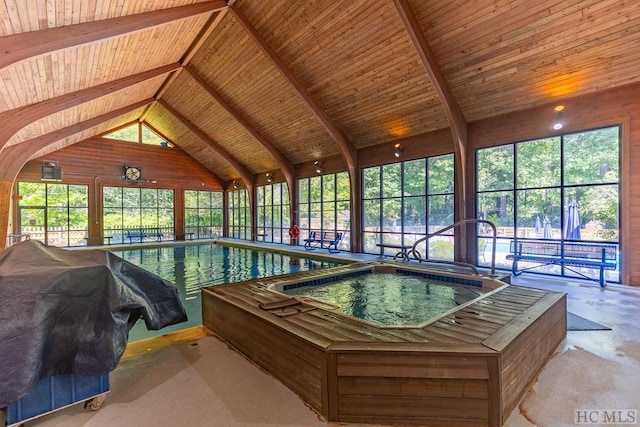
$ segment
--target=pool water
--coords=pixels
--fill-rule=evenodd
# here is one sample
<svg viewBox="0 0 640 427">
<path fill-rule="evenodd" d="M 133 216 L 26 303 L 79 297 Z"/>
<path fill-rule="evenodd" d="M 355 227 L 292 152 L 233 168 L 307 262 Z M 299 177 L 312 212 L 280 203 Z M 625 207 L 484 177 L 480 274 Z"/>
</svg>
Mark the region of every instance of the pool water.
<svg viewBox="0 0 640 427">
<path fill-rule="evenodd" d="M 156 336 L 202 324 L 200 287 L 244 281 L 253 279 L 335 266 L 340 264 L 335 262 L 298 257 L 266 251 L 260 251 L 243 248 L 224 246 L 216 244 L 206 244 L 204 245 L 172 246 L 111 251 L 116 255 L 153 273 L 174 284 L 177 288 L 182 302 L 187 312 L 189 321 L 166 327 L 158 331 L 148 331 L 142 320 L 137 321 L 129 334 L 129 342 Z"/>
<path fill-rule="evenodd" d="M 310 297 L 339 307 L 344 314 L 383 326 L 413 326 L 422 324 L 480 296 L 480 289 L 427 279 L 423 277 L 389 273 L 371 273 L 317 286 L 309 286 L 295 287 L 284 291 L 287 295 Z"/>
</svg>

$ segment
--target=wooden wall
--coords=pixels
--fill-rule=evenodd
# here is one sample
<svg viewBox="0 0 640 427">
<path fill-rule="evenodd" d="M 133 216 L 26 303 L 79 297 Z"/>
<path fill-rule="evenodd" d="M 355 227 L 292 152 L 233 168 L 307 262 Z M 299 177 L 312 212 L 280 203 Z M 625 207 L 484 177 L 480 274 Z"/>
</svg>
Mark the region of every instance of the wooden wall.
<svg viewBox="0 0 640 427">
<path fill-rule="evenodd" d="M 61 167 L 63 174 L 62 183 L 89 185 L 89 232 L 94 241 L 99 241 L 102 231 L 102 187 L 109 186 L 175 189 L 175 222 L 176 232 L 183 231 L 184 222 L 183 201 L 182 195 L 184 189 L 195 190 L 223 191 L 223 182 L 210 171 L 186 153 L 178 148 L 163 147 L 97 138 L 93 138 L 28 162 L 18 175 L 16 182 L 41 182 L 41 166 L 47 162 L 55 162 Z M 123 169 L 125 165 L 142 167 L 142 179 L 136 182 L 125 180 L 123 176 Z M 13 208 L 13 232 L 17 232 L 17 210 Z"/>
</svg>

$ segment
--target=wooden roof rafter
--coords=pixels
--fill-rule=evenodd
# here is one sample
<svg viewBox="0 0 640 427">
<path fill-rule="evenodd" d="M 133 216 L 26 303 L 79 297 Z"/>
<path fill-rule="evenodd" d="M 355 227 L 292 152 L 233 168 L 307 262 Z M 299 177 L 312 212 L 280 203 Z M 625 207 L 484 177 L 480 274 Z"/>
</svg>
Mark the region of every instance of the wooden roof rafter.
<svg viewBox="0 0 640 427">
<path fill-rule="evenodd" d="M 218 11 L 216 15 L 209 18 L 196 38 L 189 47 L 184 55 L 179 62 L 183 66 L 167 77 L 154 96 L 156 99 L 160 99 L 180 74 L 184 67 L 188 65 L 188 64 L 222 20 L 228 11 L 228 6 Z M 149 110 L 150 106 L 148 106 L 142 114 L 139 120 L 144 121 Z"/>
<path fill-rule="evenodd" d="M 412 12 L 407 0 L 394 0 L 394 3 L 406 30 L 437 93 L 443 106 L 452 133 L 456 158 L 456 167 L 459 172 L 455 184 L 461 191 L 456 191 L 457 201 L 457 220 L 466 219 L 466 190 L 465 186 L 467 135 L 467 123 L 457 101 L 452 92 L 449 84 L 443 74 L 424 34 L 421 29 L 420 25 Z"/>
<path fill-rule="evenodd" d="M 86 130 L 145 106 L 155 101 L 152 97 L 130 105 L 73 125 L 40 136 L 5 148 L 0 159 L 0 181 L 13 181 L 20 170 L 33 155 L 49 145 L 78 133 Z"/>
<path fill-rule="evenodd" d="M 19 61 L 57 51 L 142 30 L 174 21 L 227 8 L 226 3 L 222 0 L 212 0 L 206 2 L 136 14 L 132 15 L 66 26 L 4 36 L 0 38 L 0 50 L 3 54 L 0 58 L 0 70 Z"/>
<path fill-rule="evenodd" d="M 34 104 L 0 113 L 0 121 L 4 124 L 0 131 L 0 154 L 4 150 L 7 143 L 18 131 L 29 124 L 47 116 L 79 105 L 137 84 L 164 74 L 170 73 L 181 67 L 176 63 L 132 75 L 75 92 L 70 93 Z"/>
<path fill-rule="evenodd" d="M 185 69 L 194 80 L 210 95 L 248 132 L 267 150 L 274 159 L 282 171 L 289 186 L 289 189 L 295 189 L 294 167 L 292 163 L 263 135 L 238 111 L 226 100 L 209 85 L 192 67 L 188 66 Z"/>
<path fill-rule="evenodd" d="M 319 121 L 340 148 L 343 157 L 351 174 L 357 175 L 357 152 L 354 146 L 346 138 L 334 123 L 308 92 L 297 77 L 291 72 L 284 62 L 266 42 L 263 38 L 256 30 L 239 8 L 230 6 L 230 8 L 240 24 L 241 24 L 257 45 L 270 60 L 283 77 L 285 78 L 294 89 L 296 94 L 300 97 L 304 104 Z"/>
<path fill-rule="evenodd" d="M 253 174 L 236 159 L 216 142 L 210 138 L 207 134 L 190 121 L 163 99 L 156 100 L 160 105 L 176 118 L 193 133 L 208 145 L 235 169 L 249 191 L 252 192 L 253 188 Z"/>
<path fill-rule="evenodd" d="M 448 121 L 452 135 L 454 148 L 454 159 L 456 172 L 455 177 L 455 221 L 467 220 L 467 188 L 466 184 L 467 178 L 466 158 L 467 146 L 467 123 L 460 107 L 436 59 L 422 30 L 409 5 L 407 0 L 394 0 L 394 3 L 405 29 L 408 34 L 421 61 L 438 95 Z M 460 233 L 456 233 L 456 241 L 454 259 L 459 260 L 468 259 L 468 253 L 471 239 L 467 239 L 467 232 L 469 228 L 460 228 Z"/>
<path fill-rule="evenodd" d="M 228 4 L 237 20 L 256 44 L 269 59 L 281 75 L 285 78 L 296 94 L 307 108 L 318 120 L 338 146 L 346 164 L 350 179 L 350 190 L 352 235 L 359 236 L 361 231 L 361 208 L 360 204 L 361 178 L 357 163 L 357 151 L 354 145 L 350 142 L 327 114 L 309 93 L 300 81 L 257 31 L 242 12 L 232 4 Z M 361 249 L 361 239 L 351 239 L 351 250 L 358 253 Z M 292 216 L 296 217 L 296 206 L 293 206 Z"/>
</svg>

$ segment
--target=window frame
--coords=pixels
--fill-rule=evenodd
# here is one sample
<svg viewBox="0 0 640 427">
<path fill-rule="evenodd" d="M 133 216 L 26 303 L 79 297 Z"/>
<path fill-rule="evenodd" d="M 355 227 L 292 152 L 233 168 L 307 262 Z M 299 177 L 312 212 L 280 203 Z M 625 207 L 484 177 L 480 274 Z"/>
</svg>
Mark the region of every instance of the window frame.
<svg viewBox="0 0 640 427">
<path fill-rule="evenodd" d="M 622 198 L 621 187 L 622 124 L 616 124 L 583 130 L 573 131 L 551 136 L 475 149 L 475 177 L 476 181 L 475 202 L 476 218 L 482 218 L 480 196 L 501 193 L 510 194 L 513 202 L 511 216 L 513 225 L 509 227 L 513 231 L 506 232 L 498 227 L 498 234 L 497 238 L 498 246 L 502 248 L 496 252 L 504 253 L 504 247 L 508 250 L 510 241 L 545 240 L 559 242 L 563 245 L 570 242 L 612 244 L 617 245 L 619 249 L 622 230 Z M 594 132 L 611 130 L 615 130 L 617 141 L 617 180 L 611 181 L 584 183 L 567 183 L 565 155 L 567 139 L 573 136 Z M 588 239 L 582 238 L 578 240 L 565 238 L 566 217 L 572 192 L 581 188 L 605 188 L 616 187 L 617 199 L 617 222 L 618 226 L 616 239 Z M 559 176 L 556 184 L 551 184 L 536 186 L 528 184 L 519 186 L 518 148 L 524 144 L 553 139 L 558 139 L 559 146 L 558 150 Z M 519 196 L 527 192 L 546 191 L 552 190 L 558 193 L 559 205 L 556 209 L 557 213 L 550 222 L 557 222 L 559 231 L 553 231 L 551 238 L 538 236 L 534 237 L 526 230 L 533 227 L 520 224 L 519 211 L 524 206 L 517 201 Z M 513 157 L 511 188 L 489 189 L 479 190 L 479 169 L 480 165 L 478 153 L 484 150 L 496 149 L 502 147 L 512 147 Z M 491 250 L 490 245 L 486 245 L 491 233 L 486 230 L 479 228 L 476 238 L 476 247 L 478 251 L 477 266 L 488 266 L 489 256 L 483 256 L 485 250 Z M 572 272 L 573 267 L 554 266 L 533 269 L 532 274 L 550 275 L 563 277 L 580 278 L 579 274 Z M 606 280 L 612 282 L 620 282 L 621 278 L 620 253 L 618 259 L 618 268 L 614 270 L 606 270 Z M 511 261 L 505 262 L 501 266 L 499 258 L 497 269 L 511 269 Z M 545 218 L 541 216 L 539 221 L 544 222 Z"/>
</svg>

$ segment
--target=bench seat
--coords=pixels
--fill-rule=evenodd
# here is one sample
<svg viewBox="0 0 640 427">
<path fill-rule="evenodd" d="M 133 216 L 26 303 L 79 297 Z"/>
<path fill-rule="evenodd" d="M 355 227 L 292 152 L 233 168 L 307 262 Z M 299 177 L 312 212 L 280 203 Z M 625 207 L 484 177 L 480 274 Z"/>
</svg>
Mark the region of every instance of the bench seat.
<svg viewBox="0 0 640 427">
<path fill-rule="evenodd" d="M 304 248 L 307 250 L 313 250 L 317 247 L 324 248 L 325 243 L 327 245 L 326 248 L 329 253 L 336 253 L 340 252 L 337 246 L 342 238 L 342 233 L 327 232 L 323 232 L 320 239 L 317 236 L 317 231 L 311 231 L 308 238 L 304 240 Z"/>
<path fill-rule="evenodd" d="M 583 243 L 548 241 L 519 241 L 513 240 L 510 244 L 510 254 L 505 257 L 513 261 L 512 268 L 513 274 L 517 276 L 526 270 L 544 265 L 558 265 L 565 267 L 598 268 L 600 272 L 598 281 L 601 287 L 605 287 L 604 270 L 615 270 L 617 266 L 617 246 L 610 244 Z M 519 261 L 536 263 L 540 265 L 523 269 L 518 267 Z M 576 271 L 570 270 L 588 279 L 597 280 Z"/>
<path fill-rule="evenodd" d="M 133 229 L 125 231 L 125 238 L 129 239 L 129 243 L 132 244 L 134 239 L 138 239 L 141 243 L 145 238 L 154 238 L 158 241 L 161 242 L 164 235 L 159 229 L 155 229 L 151 228 L 152 229 Z"/>
</svg>

